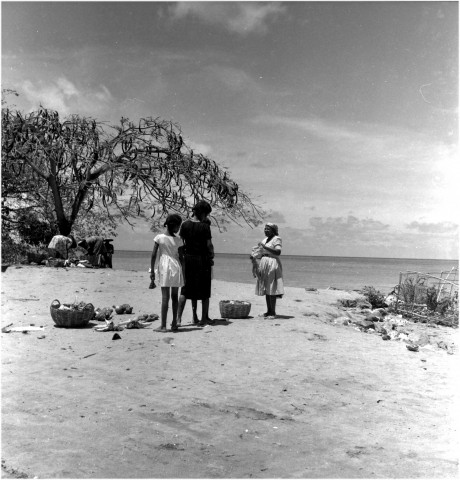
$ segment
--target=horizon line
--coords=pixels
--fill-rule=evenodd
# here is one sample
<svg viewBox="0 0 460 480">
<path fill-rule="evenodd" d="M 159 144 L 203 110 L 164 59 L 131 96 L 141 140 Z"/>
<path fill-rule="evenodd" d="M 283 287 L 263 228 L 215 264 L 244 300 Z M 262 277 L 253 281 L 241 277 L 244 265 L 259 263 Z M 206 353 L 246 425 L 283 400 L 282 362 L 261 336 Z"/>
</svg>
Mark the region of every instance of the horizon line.
<svg viewBox="0 0 460 480">
<path fill-rule="evenodd" d="M 415 258 L 403 257 L 391 257 L 369 256 L 361 256 L 327 255 L 316 255 L 294 254 L 283 254 L 282 257 L 303 257 L 326 258 L 357 258 L 380 259 L 389 259 L 412 260 L 425 260 L 444 261 L 448 261 L 459 262 L 459 259 L 437 258 L 425 258 L 419 257 Z M 141 250 L 123 249 L 119 249 L 115 251 L 126 252 L 134 252 L 151 253 L 151 250 Z M 231 252 L 233 253 L 225 252 L 215 252 L 216 255 L 250 255 L 246 252 L 240 253 Z"/>
</svg>

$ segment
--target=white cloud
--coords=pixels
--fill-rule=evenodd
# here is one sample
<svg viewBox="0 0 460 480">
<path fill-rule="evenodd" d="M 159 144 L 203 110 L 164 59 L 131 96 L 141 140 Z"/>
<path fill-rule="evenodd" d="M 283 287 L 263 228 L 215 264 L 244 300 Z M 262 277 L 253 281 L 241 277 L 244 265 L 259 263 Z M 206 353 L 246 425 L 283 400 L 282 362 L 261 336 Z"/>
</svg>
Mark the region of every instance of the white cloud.
<svg viewBox="0 0 460 480">
<path fill-rule="evenodd" d="M 458 147 L 453 143 L 447 143 L 432 137 L 427 133 L 400 127 L 369 123 L 343 124 L 315 117 L 295 118 L 276 116 L 258 116 L 251 120 L 254 124 L 270 125 L 277 129 L 284 127 L 289 130 L 296 129 L 312 137 L 321 142 L 327 142 L 328 149 L 340 154 L 340 164 L 355 165 L 378 165 L 388 170 L 392 168 L 392 174 L 406 172 L 410 169 L 426 169 L 426 174 L 430 175 L 436 171 L 449 173 L 449 178 L 458 178 Z M 335 168 L 334 161 L 332 157 L 329 165 Z"/>
<path fill-rule="evenodd" d="M 41 81 L 34 83 L 29 80 L 24 80 L 21 86 L 22 91 L 31 105 L 31 109 L 36 109 L 39 103 L 46 108 L 55 109 L 62 115 L 67 115 L 71 113 L 81 113 L 94 115 L 101 107 L 105 106 L 111 102 L 113 98 L 110 92 L 104 85 L 100 85 L 99 90 L 79 90 L 74 83 L 64 77 L 60 77 L 55 81 L 46 82 Z"/>
<path fill-rule="evenodd" d="M 294 118 L 274 116 L 259 116 L 252 121 L 255 123 L 261 123 L 273 125 L 282 125 L 288 127 L 293 127 L 317 137 L 327 140 L 337 140 L 362 141 L 365 137 L 360 132 L 354 131 L 349 128 L 323 120 L 319 118 Z"/>
<path fill-rule="evenodd" d="M 192 150 L 198 154 L 199 153 L 206 156 L 210 156 L 212 154 L 212 150 L 213 150 L 211 146 L 203 143 L 194 142 L 193 140 L 187 140 L 188 145 Z"/>
<path fill-rule="evenodd" d="M 242 35 L 246 35 L 254 33 L 262 34 L 268 32 L 268 25 L 271 20 L 285 12 L 285 8 L 281 3 L 277 2 L 258 3 L 250 2 L 177 2 L 170 10 L 174 19 L 182 19 L 188 16 L 193 16 L 210 25 L 222 26 L 230 32 Z"/>
<path fill-rule="evenodd" d="M 349 215 L 347 218 L 341 217 L 329 217 L 325 219 L 318 217 L 314 217 L 310 219 L 310 225 L 314 228 L 316 232 L 334 236 L 344 234 L 350 235 L 352 233 L 358 236 L 371 232 L 381 232 L 388 229 L 389 225 L 383 223 L 377 220 L 367 218 L 365 219 L 358 219 L 357 217 Z"/>
<path fill-rule="evenodd" d="M 70 97 L 76 95 L 79 93 L 77 89 L 74 84 L 67 79 L 62 77 L 57 80 L 57 86 L 62 93 L 65 97 Z"/>
<path fill-rule="evenodd" d="M 414 221 L 407 225 L 407 229 L 412 229 L 422 233 L 427 233 L 444 234 L 442 233 L 453 234 L 451 233 L 457 234 L 459 226 L 452 222 L 439 222 L 435 223 Z"/>
</svg>

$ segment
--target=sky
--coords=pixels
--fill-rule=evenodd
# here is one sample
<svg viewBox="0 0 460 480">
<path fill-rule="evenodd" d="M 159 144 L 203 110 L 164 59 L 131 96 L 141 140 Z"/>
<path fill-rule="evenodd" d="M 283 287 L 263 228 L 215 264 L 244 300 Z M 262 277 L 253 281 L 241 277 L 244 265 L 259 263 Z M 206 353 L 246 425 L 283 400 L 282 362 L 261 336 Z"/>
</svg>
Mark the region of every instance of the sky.
<svg viewBox="0 0 460 480">
<path fill-rule="evenodd" d="M 2 88 L 14 88 L 20 95 L 13 102 L 22 111 L 36 110 L 39 105 L 58 110 L 61 116 L 77 113 L 116 124 L 122 116 L 135 120 L 149 115 L 180 123 L 187 144 L 229 169 L 232 177 L 251 198 L 268 212 L 267 220 L 278 224 L 284 254 L 296 255 L 458 259 L 458 26 L 458 2 L 324 2 L 2 2 Z M 212 228 L 216 253 L 249 253 L 253 245 L 263 238 L 263 225 L 253 229 L 231 224 L 224 233 Z M 114 248 L 151 251 L 153 235 L 148 225 L 137 221 L 135 229 L 120 225 Z"/>
</svg>

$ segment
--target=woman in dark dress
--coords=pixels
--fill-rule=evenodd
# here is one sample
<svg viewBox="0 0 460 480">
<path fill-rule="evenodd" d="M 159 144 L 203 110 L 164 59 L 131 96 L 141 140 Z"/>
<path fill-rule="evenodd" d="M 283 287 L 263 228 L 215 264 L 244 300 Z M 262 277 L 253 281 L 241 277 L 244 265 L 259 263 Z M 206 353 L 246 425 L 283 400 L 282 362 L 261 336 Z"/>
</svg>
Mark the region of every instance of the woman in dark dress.
<svg viewBox="0 0 460 480">
<path fill-rule="evenodd" d="M 114 250 L 112 245 L 109 242 L 113 241 L 110 239 L 105 239 L 99 236 L 90 236 L 79 242 L 78 245 L 87 251 L 89 261 L 92 266 L 97 268 L 101 267 L 105 268 L 107 266 L 112 269 L 112 262 L 111 258 Z"/>
<path fill-rule="evenodd" d="M 208 216 L 212 209 L 209 203 L 203 200 L 198 202 L 193 209 L 193 218 L 182 223 L 179 235 L 184 240 L 185 251 L 183 267 L 184 269 L 185 285 L 181 290 L 181 295 L 179 299 L 178 318 L 178 325 L 181 325 L 181 319 L 187 298 L 193 301 L 202 300 L 202 316 L 201 320 L 198 324 L 201 326 L 213 321 L 209 318 L 209 301 L 211 294 L 211 276 L 214 254 L 211 232 L 209 222 L 206 222 Z M 194 314 L 194 323 L 199 322 Z"/>
</svg>

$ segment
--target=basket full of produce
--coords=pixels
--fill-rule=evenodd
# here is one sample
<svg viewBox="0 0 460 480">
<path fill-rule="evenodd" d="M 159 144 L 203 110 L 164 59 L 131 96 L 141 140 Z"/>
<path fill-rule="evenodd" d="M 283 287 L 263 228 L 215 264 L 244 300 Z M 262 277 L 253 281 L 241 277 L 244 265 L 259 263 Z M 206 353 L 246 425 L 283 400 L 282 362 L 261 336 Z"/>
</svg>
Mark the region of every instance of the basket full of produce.
<svg viewBox="0 0 460 480">
<path fill-rule="evenodd" d="M 249 315 L 251 308 L 251 303 L 246 301 L 230 300 L 223 300 L 219 302 L 220 313 L 222 318 L 230 318 L 234 319 L 239 318 L 245 318 Z"/>
<path fill-rule="evenodd" d="M 81 302 L 70 304 L 61 304 L 59 300 L 55 300 L 51 303 L 50 312 L 53 320 L 57 327 L 77 328 L 86 326 L 92 318 L 94 314 L 94 306 L 90 303 Z"/>
</svg>

